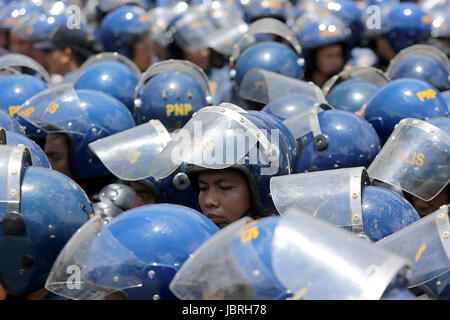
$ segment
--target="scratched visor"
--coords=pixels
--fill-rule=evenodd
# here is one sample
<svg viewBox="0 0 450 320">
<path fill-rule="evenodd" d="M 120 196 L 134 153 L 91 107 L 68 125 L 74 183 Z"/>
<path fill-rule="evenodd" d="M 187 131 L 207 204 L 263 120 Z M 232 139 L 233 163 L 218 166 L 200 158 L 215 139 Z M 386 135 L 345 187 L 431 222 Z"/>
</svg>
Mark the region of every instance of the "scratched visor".
<svg viewBox="0 0 450 320">
<path fill-rule="evenodd" d="M 283 215 L 290 209 L 294 208 L 301 211 L 321 218 L 335 225 L 362 229 L 362 193 L 363 187 L 370 184 L 370 180 L 364 167 L 357 167 L 355 168 L 346 168 L 320 171 L 279 176 L 272 177 L 270 181 L 270 193 L 274 204 L 278 212 Z"/>
<path fill-rule="evenodd" d="M 272 242 L 272 265 L 275 275 L 285 287 L 297 293 L 297 298 L 318 300 L 332 300 L 379 299 L 395 276 L 401 272 L 407 272 L 410 266 L 409 262 L 402 257 L 378 247 L 367 241 L 363 240 L 348 232 L 299 210 L 291 209 L 283 216 L 274 233 Z"/>
<path fill-rule="evenodd" d="M 259 236 L 257 222 L 249 217 L 245 217 L 229 225 L 208 240 L 194 252 L 192 256 L 185 262 L 170 284 L 169 289 L 181 300 L 207 300 L 218 299 L 223 300 L 274 299 L 274 292 L 285 291 L 262 261 L 260 253 L 252 241 Z"/>
<path fill-rule="evenodd" d="M 16 113 L 18 117 L 47 133 L 57 133 L 62 132 L 77 135 L 84 135 L 90 129 L 91 121 L 72 84 L 62 84 L 42 91 L 24 102 L 19 108 Z"/>
<path fill-rule="evenodd" d="M 270 165 L 269 169 L 275 167 L 279 160 L 280 153 L 277 140 L 271 135 L 269 141 L 269 132 L 260 129 L 241 112 L 232 105 L 224 106 L 203 107 L 189 120 L 183 128 L 178 131 L 164 149 L 150 164 L 149 171 L 154 178 L 159 179 L 165 178 L 174 172 L 183 162 L 210 169 L 223 169 L 228 168 L 238 163 L 258 163 Z"/>
<path fill-rule="evenodd" d="M 398 231 L 376 242 L 376 245 L 405 257 L 412 262 L 412 275 L 410 283 L 410 288 L 429 281 L 449 271 L 450 267 L 450 237 L 448 236 L 450 231 L 449 220 L 449 205 L 445 205 L 433 213 Z"/>
<path fill-rule="evenodd" d="M 389 138 L 368 169 L 369 176 L 373 178 L 397 187 L 409 193 L 426 201 L 431 200 L 442 191 L 449 182 L 450 172 L 450 137 L 448 133 L 424 121 L 410 118 L 406 118 L 399 122 L 397 126 Z"/>
<path fill-rule="evenodd" d="M 0 69 L 8 68 L 7 69 L 13 68 L 20 70 L 26 69 L 25 70 L 34 72 L 34 74 L 40 76 L 45 82 L 50 83 L 51 81 L 50 76 L 43 66 L 33 59 L 25 55 L 21 54 L 12 53 L 0 57 Z"/>
<path fill-rule="evenodd" d="M 316 85 L 312 83 L 286 76 L 259 68 L 251 68 L 245 75 L 241 83 L 239 92 L 240 96 L 246 99 L 266 104 L 278 98 L 293 95 L 301 95 L 314 101 L 319 104 L 327 104 L 326 100 L 320 88 Z"/>
<path fill-rule="evenodd" d="M 147 265 L 135 256 L 134 252 L 124 246 L 120 242 L 107 227 L 108 221 L 99 215 L 95 215 L 79 229 L 69 240 L 59 254 L 46 281 L 45 288 L 54 293 L 73 300 L 105 300 L 109 294 L 129 288 L 142 286 L 143 268 Z"/>
<path fill-rule="evenodd" d="M 151 121 L 135 127 L 95 141 L 89 144 L 89 147 L 112 174 L 126 181 L 133 181 L 142 179 L 150 176 L 149 165 L 171 140 L 170 134 L 159 120 L 149 120 Z"/>
</svg>

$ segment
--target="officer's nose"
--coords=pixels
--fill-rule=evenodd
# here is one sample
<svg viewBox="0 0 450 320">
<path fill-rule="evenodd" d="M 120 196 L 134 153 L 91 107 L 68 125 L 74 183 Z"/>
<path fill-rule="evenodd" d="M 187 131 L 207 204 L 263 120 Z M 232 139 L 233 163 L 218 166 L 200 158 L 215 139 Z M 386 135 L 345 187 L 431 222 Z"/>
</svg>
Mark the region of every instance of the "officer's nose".
<svg viewBox="0 0 450 320">
<path fill-rule="evenodd" d="M 204 197 L 204 203 L 206 207 L 218 207 L 220 202 L 217 192 L 215 192 L 215 191 L 211 189 L 207 191 Z"/>
</svg>

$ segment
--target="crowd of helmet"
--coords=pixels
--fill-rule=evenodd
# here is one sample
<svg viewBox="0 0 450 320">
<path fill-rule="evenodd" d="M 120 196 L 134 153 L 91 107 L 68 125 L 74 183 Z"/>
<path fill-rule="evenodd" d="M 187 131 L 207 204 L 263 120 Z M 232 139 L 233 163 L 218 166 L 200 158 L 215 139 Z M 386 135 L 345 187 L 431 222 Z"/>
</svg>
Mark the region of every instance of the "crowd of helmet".
<svg viewBox="0 0 450 320">
<path fill-rule="evenodd" d="M 311 299 L 315 300 L 366 299 L 445 300 L 450 298 L 449 270 L 450 238 L 449 217 L 450 1 L 442 0 L 407 2 L 392 0 L 213 0 L 174 1 L 170 0 L 0 0 L 0 299 L 236 299 Z"/>
</svg>

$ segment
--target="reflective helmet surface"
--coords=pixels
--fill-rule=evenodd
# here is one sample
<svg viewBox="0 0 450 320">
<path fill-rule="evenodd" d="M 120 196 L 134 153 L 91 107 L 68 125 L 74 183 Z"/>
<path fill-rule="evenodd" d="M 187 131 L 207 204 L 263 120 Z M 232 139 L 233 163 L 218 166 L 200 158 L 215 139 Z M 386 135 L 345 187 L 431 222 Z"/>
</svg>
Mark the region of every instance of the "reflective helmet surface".
<svg viewBox="0 0 450 320">
<path fill-rule="evenodd" d="M 246 73 L 246 72 L 255 67 L 292 77 L 298 79 L 303 79 L 303 71 L 299 60 L 300 58 L 294 50 L 283 44 L 271 41 L 265 41 L 263 42 L 254 44 L 242 52 L 236 62 L 235 67 L 236 73 L 235 80 L 238 86 Z"/>
<path fill-rule="evenodd" d="M 403 2 L 405 3 L 400 3 L 392 7 L 390 11 L 382 22 L 385 26 L 386 29 L 385 34 L 392 48 L 396 53 L 409 46 L 416 44 L 430 35 L 431 31 L 431 17 L 416 4 L 412 2 Z"/>
<path fill-rule="evenodd" d="M 326 147 L 322 150 L 315 148 L 314 143 L 307 135 L 303 137 L 304 146 L 297 171 L 300 172 L 360 166 L 368 167 L 379 151 L 381 147 L 379 138 L 373 127 L 365 120 L 356 115 L 346 111 L 338 110 L 326 110 L 318 114 L 318 119 L 322 134 L 327 137 L 328 143 Z"/>
<path fill-rule="evenodd" d="M 440 91 L 449 90 L 450 88 L 450 61 L 447 56 L 432 46 L 428 45 L 415 45 L 402 50 L 390 63 L 386 72 L 389 77 L 393 80 L 404 78 L 412 78 L 424 81 L 429 83 L 435 87 Z"/>
<path fill-rule="evenodd" d="M 88 220 L 92 210 L 89 199 L 79 185 L 64 175 L 50 169 L 32 166 L 22 167 L 23 177 L 20 182 L 20 213 L 9 212 L 2 210 L 0 217 L 2 224 L 0 228 L 0 282 L 2 286 L 9 294 L 16 295 L 27 294 L 42 288 L 56 258 L 62 248 L 76 230 Z"/>
<path fill-rule="evenodd" d="M 2 98 L 0 105 L 1 110 L 2 110 L 13 116 L 18 108 L 28 99 L 40 92 L 48 88 L 48 84 L 41 80 L 33 76 L 24 74 L 19 74 L 17 75 L 11 75 L 0 79 L 0 94 Z"/>
<path fill-rule="evenodd" d="M 436 88 L 428 83 L 421 80 L 413 79 L 397 79 L 386 85 L 377 92 L 368 103 L 365 112 L 365 119 L 371 123 L 379 135 L 382 145 L 386 141 L 394 129 L 395 125 L 403 118 L 414 118 L 424 120 L 442 116 L 448 116 L 449 112 L 445 102 Z"/>
<path fill-rule="evenodd" d="M 314 49 L 337 43 L 346 43 L 348 40 L 351 33 L 350 29 L 345 25 L 341 19 L 330 14 L 317 15 L 318 14 L 305 15 L 297 20 L 293 28 L 293 30 L 302 48 L 302 55 L 305 60 L 306 68 L 314 68 L 314 63 L 312 53 Z"/>
<path fill-rule="evenodd" d="M 100 91 L 108 94 L 119 100 L 126 105 L 130 112 L 134 112 L 134 90 L 138 82 L 138 76 L 123 63 L 111 61 L 102 61 L 89 66 L 81 72 L 74 83 L 74 89 L 88 89 Z"/>
<path fill-rule="evenodd" d="M 31 123 L 46 133 L 63 133 L 69 137 L 69 151 L 71 171 L 80 179 L 104 176 L 108 174 L 108 170 L 95 157 L 88 147 L 89 143 L 101 138 L 135 126 L 132 115 L 125 105 L 115 98 L 100 91 L 84 89 L 76 90 L 69 84 L 64 84 L 47 90 L 29 100 L 28 104 L 24 104 L 18 112 L 20 118 Z M 25 112 L 28 108 L 33 108 L 31 113 Z"/>
<path fill-rule="evenodd" d="M 379 90 L 379 86 L 378 86 L 371 82 L 360 79 L 350 79 L 350 80 L 342 82 L 333 87 L 330 91 L 326 97 L 329 104 L 336 109 L 355 113 L 359 111 L 364 104 L 368 102 L 375 93 Z"/>
<path fill-rule="evenodd" d="M 108 223 L 104 223 L 98 217 L 72 238 L 57 260 L 61 266 L 56 265 L 47 281 L 46 288 L 56 293 L 74 299 L 98 299 L 100 294 L 107 298 L 107 293 L 118 292 L 127 299 L 138 300 L 176 299 L 168 287 L 171 280 L 183 263 L 201 244 L 218 231 L 217 227 L 202 214 L 192 209 L 182 206 L 166 204 L 153 204 L 126 211 L 113 219 Z M 60 277 L 68 278 L 61 268 L 74 263 L 83 264 L 84 281 L 78 290 L 67 290 L 66 286 L 60 284 Z"/>
<path fill-rule="evenodd" d="M 195 79 L 188 75 L 180 72 L 166 72 L 154 76 L 143 86 L 140 92 L 140 97 L 142 102 L 138 111 L 136 122 L 143 123 L 152 119 L 159 119 L 170 132 L 183 126 L 191 117 L 193 113 L 207 105 L 206 93 L 201 86 Z"/>
<path fill-rule="evenodd" d="M 132 47 L 131 38 L 135 35 L 141 34 L 149 31 L 151 25 L 145 10 L 142 8 L 135 6 L 125 6 L 116 9 L 107 14 L 103 19 L 100 26 L 100 34 L 106 51 L 115 51 L 128 57 L 131 58 L 133 50 Z"/>
<path fill-rule="evenodd" d="M 420 218 L 417 212 L 408 201 L 396 193 L 388 189 L 374 186 L 367 186 L 363 188 L 362 195 L 362 213 L 364 233 L 368 236 L 371 241 L 375 242 L 419 220 Z"/>
</svg>

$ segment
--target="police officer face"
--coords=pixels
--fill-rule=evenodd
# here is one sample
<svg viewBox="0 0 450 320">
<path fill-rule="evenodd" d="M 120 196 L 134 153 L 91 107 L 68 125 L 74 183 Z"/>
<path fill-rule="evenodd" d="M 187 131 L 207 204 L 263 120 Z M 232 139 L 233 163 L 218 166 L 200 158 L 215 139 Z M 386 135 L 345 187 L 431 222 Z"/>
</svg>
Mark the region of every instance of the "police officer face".
<svg viewBox="0 0 450 320">
<path fill-rule="evenodd" d="M 421 219 L 422 218 L 433 212 L 437 210 L 443 205 L 450 203 L 449 190 L 450 189 L 448 186 L 443 190 L 434 198 L 430 201 L 425 201 L 421 199 L 414 196 L 412 196 L 412 200 L 413 204 Z"/>
<path fill-rule="evenodd" d="M 222 170 L 210 170 L 200 173 L 198 179 L 199 194 L 198 199 L 201 210 L 210 220 L 216 224 L 223 223 L 230 223 L 239 219 L 250 209 L 251 197 L 250 190 L 245 176 L 239 171 L 231 169 L 226 169 Z"/>
<path fill-rule="evenodd" d="M 317 50 L 316 57 L 316 65 L 320 72 L 326 75 L 332 75 L 342 70 L 344 64 L 343 49 L 340 44 L 332 44 L 334 45 L 329 45 L 321 48 Z"/>
<path fill-rule="evenodd" d="M 63 134 L 47 134 L 44 149 L 53 170 L 55 170 L 65 175 L 74 180 L 76 179 L 72 172 L 70 167 L 69 150 L 69 146 L 67 140 Z"/>
<path fill-rule="evenodd" d="M 210 61 L 211 50 L 208 48 L 197 52 L 193 52 L 185 51 L 184 54 L 184 59 L 189 61 L 195 64 L 205 71 L 208 69 Z"/>
<path fill-rule="evenodd" d="M 142 184 L 137 182 L 132 182 L 130 185 L 133 190 L 134 190 L 135 194 L 130 204 L 130 209 L 135 208 L 149 204 L 153 204 L 156 203 L 155 193 L 154 195 L 153 191 L 146 187 Z"/>
</svg>

